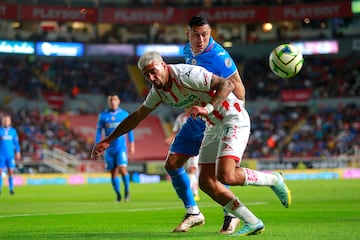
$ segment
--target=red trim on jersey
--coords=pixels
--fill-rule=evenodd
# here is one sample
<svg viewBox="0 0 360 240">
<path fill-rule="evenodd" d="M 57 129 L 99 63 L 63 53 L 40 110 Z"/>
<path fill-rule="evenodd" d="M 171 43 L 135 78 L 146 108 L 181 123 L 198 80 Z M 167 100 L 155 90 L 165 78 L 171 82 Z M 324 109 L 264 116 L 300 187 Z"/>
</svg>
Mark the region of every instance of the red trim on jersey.
<svg viewBox="0 0 360 240">
<path fill-rule="evenodd" d="M 220 120 L 221 122 L 224 118 L 225 117 L 221 114 L 219 114 L 221 113 L 215 110 L 213 112 L 214 117 Z"/>
<path fill-rule="evenodd" d="M 235 160 L 237 162 L 238 162 L 242 159 L 238 157 L 233 155 L 226 155 L 224 156 L 219 157 L 220 159 L 225 158 L 231 158 Z"/>
<path fill-rule="evenodd" d="M 235 103 L 234 105 L 235 109 L 239 112 L 241 112 L 241 107 L 239 103 Z"/>
<path fill-rule="evenodd" d="M 229 110 L 229 106 L 230 106 L 229 102 L 227 102 L 226 100 L 222 102 L 222 106 L 227 110 Z"/>
</svg>

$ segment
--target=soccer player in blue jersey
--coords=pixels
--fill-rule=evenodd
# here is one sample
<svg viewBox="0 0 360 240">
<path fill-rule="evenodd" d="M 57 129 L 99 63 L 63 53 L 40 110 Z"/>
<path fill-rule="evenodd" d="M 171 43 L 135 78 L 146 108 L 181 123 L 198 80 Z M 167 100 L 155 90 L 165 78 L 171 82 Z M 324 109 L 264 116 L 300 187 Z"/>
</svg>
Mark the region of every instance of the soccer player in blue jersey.
<svg viewBox="0 0 360 240">
<path fill-rule="evenodd" d="M 105 169 L 111 173 L 111 182 L 114 190 L 116 194 L 116 201 L 120 202 L 121 200 L 119 172 L 122 177 L 122 179 L 124 186 L 124 191 L 125 201 L 130 201 L 130 176 L 127 170 L 128 161 L 127 148 L 127 144 L 126 140 L 125 135 L 118 138 L 112 142 L 110 146 L 105 152 L 104 157 L 105 165 Z M 108 136 L 117 126 L 121 122 L 130 114 L 123 109 L 119 107 L 121 101 L 118 95 L 114 93 L 110 93 L 108 96 L 108 108 L 98 116 L 98 119 L 96 131 L 96 138 L 95 142 L 97 143 L 101 140 L 103 131 L 105 132 L 105 136 Z M 129 145 L 129 153 L 134 155 L 135 149 L 135 142 L 133 130 L 127 133 Z"/>
<path fill-rule="evenodd" d="M 187 212 L 183 220 L 174 230 L 174 232 L 183 232 L 192 227 L 193 223 L 200 222 L 203 220 L 200 214 L 200 211 L 194 199 L 189 190 L 188 177 L 183 167 L 190 157 L 198 155 L 200 146 L 203 138 L 203 133 L 205 129 L 205 122 L 199 118 L 188 118 L 187 122 L 183 126 L 176 136 L 174 141 L 170 148 L 170 152 L 166 161 L 165 168 L 172 179 L 172 183 L 179 197 L 183 202 Z M 187 43 L 184 48 L 185 61 L 187 64 L 198 65 L 203 67 L 217 75 L 230 80 L 235 86 L 234 95 L 244 103 L 245 99 L 245 89 L 239 74 L 235 63 L 227 51 L 211 37 L 211 27 L 206 16 L 201 14 L 197 14 L 190 19 L 186 32 L 189 41 Z M 229 234 L 233 233 L 240 222 L 240 220 L 224 209 L 225 216 L 223 224 L 219 232 L 222 234 Z M 214 171 L 213 165 L 203 165 L 201 171 Z"/>
<path fill-rule="evenodd" d="M 2 189 L 2 170 L 6 168 L 7 169 L 8 177 L 9 190 L 11 195 L 15 194 L 14 192 L 13 173 L 16 166 L 15 160 L 21 160 L 20 146 L 18 136 L 16 129 L 11 126 L 11 117 L 8 115 L 4 115 L 2 119 L 2 125 L 0 129 L 0 194 Z"/>
</svg>

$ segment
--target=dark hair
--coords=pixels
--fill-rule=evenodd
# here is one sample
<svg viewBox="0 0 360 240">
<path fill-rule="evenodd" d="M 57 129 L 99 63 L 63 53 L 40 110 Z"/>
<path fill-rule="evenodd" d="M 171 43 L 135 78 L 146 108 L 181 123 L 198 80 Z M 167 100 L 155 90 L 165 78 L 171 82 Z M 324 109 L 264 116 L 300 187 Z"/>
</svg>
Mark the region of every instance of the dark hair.
<svg viewBox="0 0 360 240">
<path fill-rule="evenodd" d="M 114 92 L 110 92 L 106 95 L 109 97 L 116 96 L 120 99 L 120 98 L 119 94 L 118 94 Z"/>
<path fill-rule="evenodd" d="M 194 26 L 194 25 L 197 26 L 210 25 L 210 24 L 206 15 L 202 14 L 199 13 L 199 14 L 194 15 L 190 20 L 188 24 L 190 28 Z"/>
</svg>

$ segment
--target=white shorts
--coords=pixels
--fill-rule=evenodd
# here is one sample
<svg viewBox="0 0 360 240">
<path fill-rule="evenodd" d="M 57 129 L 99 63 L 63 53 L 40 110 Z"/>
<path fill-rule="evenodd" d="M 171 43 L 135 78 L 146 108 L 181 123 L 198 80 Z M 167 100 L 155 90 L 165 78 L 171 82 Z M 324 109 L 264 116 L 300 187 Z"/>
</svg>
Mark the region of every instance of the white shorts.
<svg viewBox="0 0 360 240">
<path fill-rule="evenodd" d="M 250 119 L 248 114 L 245 108 L 242 108 L 240 112 L 233 113 L 227 116 L 222 120 L 221 124 L 217 124 L 214 126 L 208 125 L 204 133 L 204 137 L 200 148 L 199 159 L 199 164 L 203 164 L 216 163 L 216 160 L 221 157 L 231 157 L 240 164 L 242 157 L 247 145 L 250 133 Z"/>
<path fill-rule="evenodd" d="M 199 157 L 198 155 L 196 156 L 190 157 L 187 162 L 186 164 L 186 168 L 193 167 L 197 169 L 198 169 L 198 165 Z"/>
</svg>

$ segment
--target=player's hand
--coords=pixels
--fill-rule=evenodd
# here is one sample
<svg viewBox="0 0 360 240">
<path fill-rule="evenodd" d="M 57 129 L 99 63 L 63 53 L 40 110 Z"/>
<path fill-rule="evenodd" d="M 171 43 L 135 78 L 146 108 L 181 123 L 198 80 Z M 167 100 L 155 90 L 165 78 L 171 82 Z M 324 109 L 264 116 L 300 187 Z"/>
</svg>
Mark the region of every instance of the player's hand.
<svg viewBox="0 0 360 240">
<path fill-rule="evenodd" d="M 101 155 L 105 149 L 109 147 L 110 145 L 109 143 L 105 141 L 102 141 L 100 142 L 95 145 L 94 146 L 91 151 L 90 157 L 93 158 L 95 158 Z"/>
<path fill-rule="evenodd" d="M 198 116 L 204 116 L 208 114 L 208 112 L 205 107 L 197 106 L 193 106 L 190 111 L 190 115 L 195 119 Z"/>
</svg>

